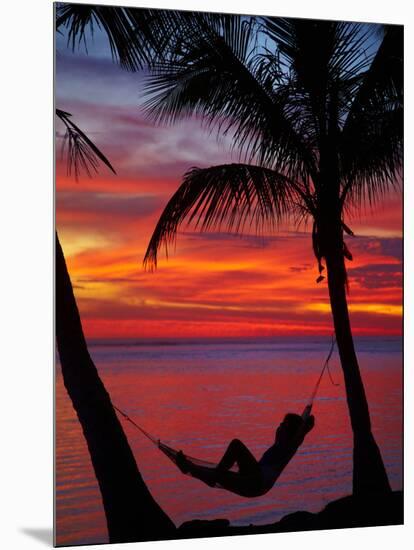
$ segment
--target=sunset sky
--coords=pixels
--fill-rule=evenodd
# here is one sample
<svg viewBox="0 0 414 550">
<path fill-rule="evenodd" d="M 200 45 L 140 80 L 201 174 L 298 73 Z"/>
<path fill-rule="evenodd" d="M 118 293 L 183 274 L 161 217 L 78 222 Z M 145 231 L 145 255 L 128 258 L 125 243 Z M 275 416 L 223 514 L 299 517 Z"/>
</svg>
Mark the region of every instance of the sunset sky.
<svg viewBox="0 0 414 550">
<path fill-rule="evenodd" d="M 145 117 L 141 106 L 144 74 L 124 72 L 112 63 L 104 37 L 97 32 L 86 56 L 84 49 L 73 53 L 67 48 L 65 36 L 57 36 L 56 106 L 73 114 L 73 119 L 109 158 L 117 173 L 113 176 L 104 165 L 93 179 L 83 175 L 77 182 L 68 174 L 61 152 L 63 127 L 57 126 L 57 166 L 56 223 L 72 280 L 86 335 L 90 338 L 145 337 L 266 336 L 331 333 L 332 327 L 326 281 L 316 285 L 317 265 L 312 251 L 309 227 L 287 226 L 273 234 L 236 236 L 218 232 L 201 234 L 193 227 L 183 227 L 167 261 L 162 250 L 156 272 L 146 272 L 141 265 L 145 250 L 159 216 L 169 198 L 179 185 L 184 172 L 194 166 L 204 167 L 237 160 L 235 153 L 230 154 L 227 141 L 219 141 L 202 128 L 199 120 L 184 120 L 172 127 L 157 127 Z M 355 261 L 348 263 L 350 287 L 349 301 L 353 328 L 356 334 L 400 335 L 402 310 L 402 240 L 401 197 L 393 193 L 374 212 L 361 211 L 359 216 L 348 221 L 356 236 L 347 240 Z"/>
</svg>

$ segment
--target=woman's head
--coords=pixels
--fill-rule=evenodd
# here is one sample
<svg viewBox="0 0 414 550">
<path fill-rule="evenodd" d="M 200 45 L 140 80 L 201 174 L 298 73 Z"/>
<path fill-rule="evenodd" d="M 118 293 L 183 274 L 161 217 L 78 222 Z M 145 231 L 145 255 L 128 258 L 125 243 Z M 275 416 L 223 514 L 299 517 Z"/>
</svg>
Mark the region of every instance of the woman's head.
<svg viewBox="0 0 414 550">
<path fill-rule="evenodd" d="M 287 441 L 293 435 L 297 432 L 301 425 L 302 425 L 303 421 L 301 416 L 293 413 L 288 413 L 278 427 L 276 431 L 275 438 L 275 442 L 280 443 Z"/>
</svg>

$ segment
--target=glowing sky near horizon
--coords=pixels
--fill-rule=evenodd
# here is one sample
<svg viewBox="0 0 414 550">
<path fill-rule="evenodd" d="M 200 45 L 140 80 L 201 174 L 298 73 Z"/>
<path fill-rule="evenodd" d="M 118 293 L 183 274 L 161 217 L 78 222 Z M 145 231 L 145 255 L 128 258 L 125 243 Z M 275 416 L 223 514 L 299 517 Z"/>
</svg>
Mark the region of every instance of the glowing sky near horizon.
<svg viewBox="0 0 414 550">
<path fill-rule="evenodd" d="M 109 158 L 118 173 L 114 176 L 104 167 L 91 179 L 85 176 L 76 181 L 67 175 L 66 167 L 60 156 L 62 128 L 57 126 L 57 170 L 56 221 L 87 337 L 99 338 L 140 337 L 268 336 L 272 335 L 330 333 L 332 329 L 326 281 L 316 285 L 317 268 L 311 247 L 309 228 L 282 227 L 280 232 L 262 237 L 251 235 L 239 237 L 219 232 L 200 234 L 193 228 L 183 226 L 168 261 L 161 250 L 158 268 L 155 272 L 144 272 L 142 261 L 147 245 L 159 216 L 168 199 L 177 188 L 185 171 L 194 166 L 203 167 L 237 160 L 236 154 L 230 154 L 226 140 L 220 143 L 195 120 L 184 120 L 172 127 L 156 127 L 144 117 L 142 110 L 143 75 L 124 72 L 111 62 L 102 36 L 96 32 L 94 46 L 89 48 L 89 56 L 81 51 L 70 53 L 62 36 L 57 41 L 56 105 L 72 114 L 74 120 Z M 348 263 L 350 286 L 349 302 L 353 329 L 356 334 L 400 334 L 402 325 L 402 244 L 401 197 L 393 193 L 374 212 L 364 211 L 349 222 L 356 235 L 348 243 L 355 260 Z"/>
</svg>

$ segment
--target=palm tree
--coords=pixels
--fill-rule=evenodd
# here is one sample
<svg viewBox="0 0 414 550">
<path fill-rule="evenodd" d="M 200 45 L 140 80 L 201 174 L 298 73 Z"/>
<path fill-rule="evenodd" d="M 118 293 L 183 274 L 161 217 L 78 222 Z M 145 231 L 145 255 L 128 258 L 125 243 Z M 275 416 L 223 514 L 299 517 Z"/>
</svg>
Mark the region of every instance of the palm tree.
<svg viewBox="0 0 414 550">
<path fill-rule="evenodd" d="M 159 123 L 175 123 L 180 117 L 198 115 L 221 135 L 231 135 L 234 148 L 240 152 L 240 163 L 190 169 L 160 217 L 149 244 L 144 262 L 151 267 L 156 267 L 159 248 L 172 243 L 183 220 L 193 222 L 203 230 L 226 226 L 229 231 L 241 232 L 249 220 L 259 228 L 275 228 L 282 219 L 291 216 L 313 221 L 312 244 L 319 268 L 318 283 L 324 278 L 322 272 L 326 268 L 330 302 L 353 433 L 353 491 L 356 495 L 390 491 L 390 486 L 380 452 L 372 433 L 369 410 L 353 341 L 347 302 L 347 276 L 345 259 L 353 259 L 344 239 L 344 233 L 353 234 L 344 220 L 364 203 L 374 206 L 390 188 L 398 187 L 402 163 L 402 52 L 403 32 L 400 26 L 379 26 L 340 22 L 193 14 L 193 20 L 180 35 L 175 46 L 164 59 L 155 63 L 147 87 L 147 111 Z"/>
</svg>

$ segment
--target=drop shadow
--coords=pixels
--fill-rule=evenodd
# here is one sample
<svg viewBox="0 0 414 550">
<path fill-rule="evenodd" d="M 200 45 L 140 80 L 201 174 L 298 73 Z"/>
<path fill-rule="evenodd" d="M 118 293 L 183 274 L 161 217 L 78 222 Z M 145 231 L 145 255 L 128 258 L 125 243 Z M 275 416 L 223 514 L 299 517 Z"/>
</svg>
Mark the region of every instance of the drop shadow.
<svg viewBox="0 0 414 550">
<path fill-rule="evenodd" d="M 41 542 L 49 547 L 53 547 L 53 528 L 21 528 L 20 531 L 26 535 Z"/>
</svg>

